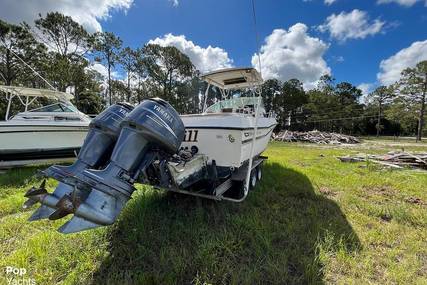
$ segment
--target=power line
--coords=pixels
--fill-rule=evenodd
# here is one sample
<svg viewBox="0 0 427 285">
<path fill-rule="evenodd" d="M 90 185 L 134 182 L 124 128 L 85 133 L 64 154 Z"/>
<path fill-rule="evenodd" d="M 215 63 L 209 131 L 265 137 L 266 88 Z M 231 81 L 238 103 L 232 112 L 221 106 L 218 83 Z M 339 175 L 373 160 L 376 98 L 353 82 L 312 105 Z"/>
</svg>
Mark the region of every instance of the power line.
<svg viewBox="0 0 427 285">
<path fill-rule="evenodd" d="M 322 111 L 334 109 L 338 109 L 342 110 L 340 109 L 347 107 L 345 106 L 334 106 L 336 107 L 322 108 Z M 354 107 L 357 108 L 363 108 L 366 106 L 356 106 L 358 107 Z M 307 104 L 311 104 L 313 103 L 309 103 Z"/>
<path fill-rule="evenodd" d="M 310 116 L 318 116 L 331 115 L 331 114 L 335 115 L 344 113 L 348 113 L 352 111 L 364 111 L 364 109 L 362 108 L 356 108 L 349 110 L 335 111 L 320 113 L 313 112 L 304 114 L 297 114 L 291 117 L 298 118 L 302 118 Z M 374 111 L 370 111 L 368 112 L 372 112 Z"/>
<path fill-rule="evenodd" d="M 319 114 L 323 114 L 325 115 L 331 113 L 329 112 L 323 112 L 326 110 L 334 110 L 330 112 L 334 112 L 333 113 L 337 112 L 341 113 L 342 112 L 347 112 L 355 110 L 364 110 L 365 108 L 365 106 L 359 106 L 351 108 L 351 110 L 344 110 L 342 109 L 346 107 L 344 106 L 335 106 L 337 107 L 323 108 L 320 110 L 323 111 Z M 314 114 L 319 115 L 316 110 L 305 109 L 301 112 L 308 112 Z M 306 114 L 297 114 L 299 115 L 294 115 L 297 116 L 306 116 Z M 335 111 L 336 110 L 338 111 Z"/>
<path fill-rule="evenodd" d="M 340 108 L 341 109 L 345 106 L 334 106 L 336 107 L 322 108 L 323 111 L 328 110 Z M 360 107 L 356 107 L 358 108 L 362 108 L 365 106 L 358 106 Z M 317 104 L 311 103 L 306 103 L 309 104 L 313 104 L 317 106 Z"/>
<path fill-rule="evenodd" d="M 359 119 L 375 117 L 376 118 L 379 116 L 377 115 L 372 115 L 370 116 L 349 117 L 345 118 L 329 119 L 315 120 L 309 121 L 305 121 L 305 123 L 325 122 L 332 121 L 348 120 Z M 383 117 L 383 115 L 380 116 Z"/>
<path fill-rule="evenodd" d="M 320 116 L 325 115 L 337 114 L 344 113 L 349 113 L 353 111 L 364 111 L 364 109 L 360 108 L 354 108 L 356 109 L 336 111 L 322 112 L 319 113 L 315 112 L 305 113 L 303 112 L 299 114 L 294 115 L 297 116 L 303 116 L 301 117 L 307 116 L 311 116 L 316 115 Z"/>
</svg>

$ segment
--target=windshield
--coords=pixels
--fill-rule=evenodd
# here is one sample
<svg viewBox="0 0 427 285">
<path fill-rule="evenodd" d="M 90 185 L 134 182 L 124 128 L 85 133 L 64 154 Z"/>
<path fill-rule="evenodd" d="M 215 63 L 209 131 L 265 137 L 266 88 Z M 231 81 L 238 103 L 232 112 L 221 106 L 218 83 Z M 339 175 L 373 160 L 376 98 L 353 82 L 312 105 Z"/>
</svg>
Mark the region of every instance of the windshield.
<svg viewBox="0 0 427 285">
<path fill-rule="evenodd" d="M 234 109 L 232 110 L 236 111 L 239 109 L 251 109 L 255 106 L 258 101 L 258 97 L 236 97 L 238 98 L 234 98 L 226 100 L 221 101 L 214 104 L 207 108 L 206 111 L 208 113 L 217 113 L 221 112 L 225 109 Z M 262 99 L 261 102 L 260 108 L 264 109 L 262 101 Z"/>
<path fill-rule="evenodd" d="M 78 112 L 76 108 L 72 105 L 66 105 L 62 103 L 57 103 L 50 105 L 34 109 L 29 111 L 30 112 L 71 112 L 75 113 Z"/>
</svg>

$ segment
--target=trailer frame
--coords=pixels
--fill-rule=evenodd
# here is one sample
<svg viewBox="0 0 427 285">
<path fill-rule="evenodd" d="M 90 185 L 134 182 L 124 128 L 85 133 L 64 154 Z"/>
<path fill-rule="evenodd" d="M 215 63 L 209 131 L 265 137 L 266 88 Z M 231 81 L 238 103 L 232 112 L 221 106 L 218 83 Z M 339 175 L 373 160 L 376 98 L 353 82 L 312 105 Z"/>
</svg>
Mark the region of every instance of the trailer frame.
<svg viewBox="0 0 427 285">
<path fill-rule="evenodd" d="M 219 185 L 215 187 L 212 194 L 203 193 L 202 191 L 207 190 L 202 188 L 200 192 L 191 191 L 177 188 L 178 187 L 170 187 L 166 190 L 173 192 L 188 195 L 209 199 L 219 201 L 223 200 L 233 202 L 241 202 L 246 199 L 248 190 L 245 190 L 246 184 L 245 182 L 249 164 L 249 161 L 246 161 L 242 166 L 237 169 L 235 169 L 229 177 L 222 181 Z M 242 183 L 243 191 L 243 196 L 239 198 L 231 198 L 224 195 L 233 187 L 235 183 Z M 254 172 L 255 169 L 259 169 L 268 158 L 268 157 L 259 155 L 261 156 L 254 158 L 251 167 L 251 176 L 259 174 Z"/>
</svg>

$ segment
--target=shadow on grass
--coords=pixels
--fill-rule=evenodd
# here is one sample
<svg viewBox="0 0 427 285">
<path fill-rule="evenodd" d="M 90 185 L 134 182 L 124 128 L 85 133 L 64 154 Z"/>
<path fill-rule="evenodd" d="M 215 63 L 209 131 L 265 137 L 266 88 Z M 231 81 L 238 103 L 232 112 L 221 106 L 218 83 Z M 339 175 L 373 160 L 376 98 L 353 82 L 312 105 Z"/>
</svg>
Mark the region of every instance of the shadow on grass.
<svg viewBox="0 0 427 285">
<path fill-rule="evenodd" d="M 139 191 L 123 212 L 118 223 L 106 232 L 109 243 L 109 254 L 103 261 L 93 278 L 93 284 L 202 284 L 206 283 L 217 284 L 322 284 L 324 279 L 323 272 L 323 256 L 342 250 L 349 254 L 358 249 L 360 245 L 358 238 L 337 204 L 333 201 L 315 193 L 309 179 L 302 174 L 279 164 L 266 164 L 262 181 L 243 203 L 217 202 L 169 193 L 146 191 Z"/>
<path fill-rule="evenodd" d="M 36 178 L 38 171 L 45 169 L 48 166 L 44 165 L 40 165 L 38 166 L 30 166 L 15 168 L 14 169 L 2 170 L 0 174 L 0 187 L 5 186 L 16 187 L 20 187 L 28 184 L 31 180 Z"/>
</svg>

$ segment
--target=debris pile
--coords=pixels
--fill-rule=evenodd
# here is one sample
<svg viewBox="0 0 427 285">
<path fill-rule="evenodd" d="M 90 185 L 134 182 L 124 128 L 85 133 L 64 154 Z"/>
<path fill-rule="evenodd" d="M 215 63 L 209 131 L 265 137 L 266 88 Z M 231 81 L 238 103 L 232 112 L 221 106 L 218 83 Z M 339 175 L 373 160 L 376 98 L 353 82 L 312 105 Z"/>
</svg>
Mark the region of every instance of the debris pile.
<svg viewBox="0 0 427 285">
<path fill-rule="evenodd" d="M 420 153 L 398 152 L 390 152 L 384 155 L 362 154 L 358 154 L 354 156 L 347 156 L 339 157 L 337 158 L 343 162 L 363 162 L 367 161 L 382 165 L 387 167 L 399 169 L 407 168 L 411 168 L 422 169 L 427 170 L 427 153 Z"/>
<path fill-rule="evenodd" d="M 305 142 L 321 144 L 356 144 L 361 142 L 357 137 L 335 133 L 323 132 L 315 130 L 306 132 L 302 132 L 292 131 L 284 130 L 286 131 L 281 131 L 275 135 L 273 133 L 273 140 L 277 141 L 292 142 Z"/>
</svg>

